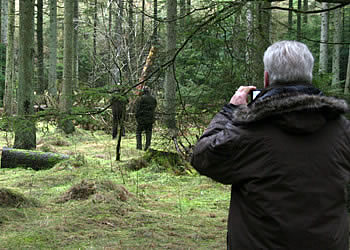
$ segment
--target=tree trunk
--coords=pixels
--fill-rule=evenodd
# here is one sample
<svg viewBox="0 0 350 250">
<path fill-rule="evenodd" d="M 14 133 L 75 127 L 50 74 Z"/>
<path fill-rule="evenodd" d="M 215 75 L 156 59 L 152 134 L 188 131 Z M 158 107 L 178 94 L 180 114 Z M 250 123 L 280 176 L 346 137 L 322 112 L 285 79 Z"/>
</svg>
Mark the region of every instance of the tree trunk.
<svg viewBox="0 0 350 250">
<path fill-rule="evenodd" d="M 122 39 L 124 37 L 123 32 L 123 28 L 122 24 L 124 11 L 124 5 L 122 0 L 118 0 L 118 10 L 116 13 L 115 20 L 115 24 L 114 28 L 115 28 L 114 36 L 111 36 L 111 39 L 113 39 L 113 45 L 111 49 L 113 49 L 114 50 L 112 54 L 114 58 L 111 59 L 112 63 L 111 68 L 112 84 L 116 85 L 120 84 L 122 82 L 121 75 L 122 68 L 118 66 L 118 61 L 115 59 L 121 57 L 122 53 L 123 55 L 122 44 L 123 44 Z M 125 60 L 124 57 L 123 60 Z"/>
<path fill-rule="evenodd" d="M 92 79 L 92 86 L 95 87 L 96 87 L 96 73 L 97 49 L 96 41 L 97 39 L 97 4 L 97 0 L 95 0 L 94 3 L 94 18 L 93 41 L 93 63 L 92 68 L 93 66 Z"/>
<path fill-rule="evenodd" d="M 301 23 L 302 25 L 301 18 L 301 14 L 299 13 L 297 13 L 297 39 L 295 40 L 300 41 L 301 41 Z M 298 10 L 301 11 L 302 9 L 302 3 L 301 1 L 303 0 L 298 0 Z"/>
<path fill-rule="evenodd" d="M 346 72 L 346 78 L 345 83 L 344 94 L 349 94 L 350 80 L 350 45 L 349 47 L 349 51 L 348 62 L 348 66 Z"/>
<path fill-rule="evenodd" d="M 74 0 L 74 4 L 73 23 L 74 27 L 73 42 L 73 74 L 72 72 L 73 78 L 73 88 L 78 88 L 79 84 L 79 71 L 78 54 L 79 56 L 78 49 L 78 38 L 79 18 L 79 2 L 78 0 Z"/>
<path fill-rule="evenodd" d="M 144 40 L 145 24 L 145 14 L 144 16 L 145 10 L 145 0 L 142 0 L 142 6 L 141 21 L 141 35 L 140 33 L 141 37 L 141 49 L 144 45 Z"/>
<path fill-rule="evenodd" d="M 14 77 L 15 73 L 14 68 L 14 44 L 15 22 L 15 0 L 8 0 L 8 19 L 7 40 L 8 42 L 6 52 L 6 64 L 5 83 L 4 106 L 4 110 L 7 115 L 10 115 L 14 113 L 13 107 L 14 91 Z"/>
<path fill-rule="evenodd" d="M 127 32 L 128 30 L 127 37 L 127 45 L 128 53 L 125 58 L 127 67 L 126 66 L 127 72 L 126 71 L 127 78 L 127 82 L 134 82 L 133 79 L 133 62 L 135 62 L 135 42 L 134 35 L 135 37 L 134 18 L 134 9 L 133 11 L 134 5 L 134 1 L 132 0 L 128 0 L 128 27 Z"/>
<path fill-rule="evenodd" d="M 342 35 L 342 14 L 341 9 L 336 9 L 334 12 L 334 18 L 333 16 L 334 24 L 333 39 L 334 45 L 333 49 L 332 62 L 332 74 L 333 74 L 332 78 L 332 82 L 331 86 L 338 87 L 340 83 L 340 54 L 341 44 L 340 46 Z"/>
<path fill-rule="evenodd" d="M 290 40 L 293 36 L 292 37 L 293 31 L 293 12 L 290 10 L 288 12 L 288 36 Z M 289 9 L 291 9 L 293 8 L 293 0 L 289 0 Z"/>
<path fill-rule="evenodd" d="M 179 15 L 180 21 L 179 20 L 180 27 L 184 32 L 185 28 L 185 23 L 186 7 L 186 0 L 180 0 L 179 3 L 180 7 L 180 11 Z"/>
<path fill-rule="evenodd" d="M 349 47 L 349 53 L 348 58 L 347 71 L 345 85 L 344 93 L 347 94 L 349 94 L 350 80 L 350 45 Z"/>
<path fill-rule="evenodd" d="M 307 12 L 308 10 L 308 0 L 303 0 L 303 11 Z M 304 14 L 303 17 L 304 17 L 303 21 L 306 25 L 308 22 L 308 14 Z"/>
<path fill-rule="evenodd" d="M 52 153 L 48 152 L 33 151 L 17 149 L 3 147 L 2 151 L 1 162 L 1 168 L 15 168 L 19 167 L 24 168 L 31 168 L 35 170 L 41 170 L 48 169 L 52 167 L 56 164 L 61 161 L 69 158 L 68 155 Z"/>
<path fill-rule="evenodd" d="M 19 4 L 20 21 L 19 26 L 19 71 L 18 92 L 17 99 L 18 105 L 17 120 L 14 127 L 15 135 L 14 148 L 31 149 L 36 147 L 36 134 L 35 121 L 29 116 L 34 113 L 33 104 L 33 62 L 34 40 L 34 0 L 21 0 Z"/>
<path fill-rule="evenodd" d="M 2 26 L 1 21 L 0 23 L 0 39 L 1 41 L 2 32 L 1 34 Z M 0 8 L 0 20 L 2 20 L 2 12 Z M 0 0 L 0 6 L 2 6 L 2 1 L 6 1 L 4 0 Z"/>
<path fill-rule="evenodd" d="M 322 72 L 327 73 L 328 63 L 328 16 L 329 15 L 328 11 L 321 13 L 321 33 L 320 42 L 321 40 L 320 47 L 319 67 L 319 72 L 322 73 Z M 328 9 L 329 4 L 327 3 L 322 3 L 322 9 Z"/>
<path fill-rule="evenodd" d="M 49 40 L 49 72 L 48 91 L 51 96 L 56 97 L 57 95 L 57 88 L 56 84 L 57 78 L 57 73 L 56 69 L 57 61 L 57 0 L 50 0 L 49 7 L 50 5 L 50 19 Z"/>
<path fill-rule="evenodd" d="M 246 78 L 249 82 L 253 82 L 253 57 L 254 53 L 253 51 L 254 31 L 254 20 L 253 13 L 254 7 L 252 3 L 247 3 L 246 18 L 247 35 L 246 38 L 246 50 L 245 48 L 246 53 L 245 57 L 246 61 L 247 69 L 245 72 L 245 76 Z"/>
<path fill-rule="evenodd" d="M 254 53 L 254 58 L 255 58 L 253 66 L 254 72 L 253 77 L 253 81 L 258 87 L 263 87 L 264 73 L 264 67 L 261 62 L 264 55 L 265 50 L 267 49 L 270 44 L 270 31 L 271 11 L 267 9 L 271 8 L 271 3 L 267 2 L 261 2 L 263 3 L 258 3 L 258 7 L 257 11 L 258 19 L 256 24 L 257 28 L 256 37 L 254 42 L 256 50 Z"/>
<path fill-rule="evenodd" d="M 158 19 L 157 21 L 158 17 L 158 0 L 153 0 L 153 30 L 152 39 L 154 43 L 157 43 L 158 37 Z"/>
<path fill-rule="evenodd" d="M 43 0 L 37 0 L 37 31 L 36 29 L 37 35 L 37 66 L 38 72 L 37 70 L 38 78 L 37 89 L 36 89 L 38 94 L 43 94 L 46 88 L 44 80 L 44 66 L 43 45 Z"/>
<path fill-rule="evenodd" d="M 148 76 L 152 66 L 155 60 L 157 52 L 157 48 L 156 46 L 152 46 L 146 59 L 146 61 L 143 67 L 139 80 L 139 82 L 144 82 L 136 87 L 136 89 L 141 91 L 146 84 L 144 81 L 146 80 Z M 142 93 L 138 91 L 136 93 L 139 95 L 143 94 Z"/>
<path fill-rule="evenodd" d="M 165 88 L 165 117 L 166 125 L 168 129 L 172 135 L 176 128 L 176 82 L 174 77 L 175 71 L 175 62 L 173 61 L 167 69 L 166 73 Z M 175 54 L 176 50 L 176 30 L 177 0 L 167 0 L 167 56 L 167 60 L 172 60 Z"/>
<path fill-rule="evenodd" d="M 114 56 L 115 55 L 112 50 L 114 48 L 113 45 L 112 26 L 112 15 L 113 5 L 111 4 L 109 4 L 108 11 L 108 48 L 110 52 L 107 56 L 108 58 L 108 73 L 109 71 L 108 80 L 108 84 L 111 84 L 113 81 L 113 59 L 112 59 Z"/>
<path fill-rule="evenodd" d="M 1 34 L 1 42 L 4 46 L 1 49 L 1 60 L 2 62 L 6 60 L 6 55 L 7 37 L 7 32 L 8 14 L 8 0 L 4 1 L 1 2 L 1 13 L 2 11 L 1 18 L 1 24 L 2 22 L 1 29 L 2 29 Z M 2 75 L 5 75 L 5 68 L 3 64 L 2 63 L 1 68 Z"/>
<path fill-rule="evenodd" d="M 75 131 L 74 126 L 71 120 L 70 115 L 72 107 L 73 91 L 72 92 L 73 78 L 72 73 L 73 59 L 72 55 L 73 49 L 73 2 L 70 0 L 65 0 L 64 3 L 64 64 L 63 86 L 62 97 L 62 108 L 64 113 L 64 117 L 60 122 L 60 126 L 64 131 L 67 135 Z"/>
<path fill-rule="evenodd" d="M 191 0 L 187 0 L 187 5 L 186 3 L 187 8 L 186 13 L 189 15 L 191 11 L 191 4 L 192 6 Z"/>
<path fill-rule="evenodd" d="M 7 44 L 7 35 L 8 17 L 8 0 L 3 0 L 1 3 L 1 11 L 2 9 L 1 18 L 1 43 L 6 44 Z"/>
</svg>

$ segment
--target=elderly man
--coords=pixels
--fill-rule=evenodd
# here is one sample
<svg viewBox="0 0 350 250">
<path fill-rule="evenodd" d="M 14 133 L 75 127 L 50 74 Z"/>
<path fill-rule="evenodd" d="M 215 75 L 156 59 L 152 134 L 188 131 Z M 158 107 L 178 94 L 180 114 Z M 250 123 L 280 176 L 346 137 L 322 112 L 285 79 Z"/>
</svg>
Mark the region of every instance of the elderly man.
<svg viewBox="0 0 350 250">
<path fill-rule="evenodd" d="M 247 104 L 247 96 L 256 86 L 241 86 L 233 96 L 228 104 L 215 116 L 195 147 L 191 163 L 200 173 L 224 184 L 232 185 L 228 224 L 227 245 L 228 249 L 241 250 L 270 249 L 313 250 L 348 250 L 348 224 L 346 202 L 347 197 L 345 188 L 349 178 L 350 160 L 350 122 L 343 117 L 348 108 L 346 102 L 342 100 L 325 96 L 312 85 L 312 71 L 314 59 L 306 45 L 295 41 L 280 41 L 270 46 L 264 54 L 265 80 L 265 87 L 252 103 Z"/>
</svg>

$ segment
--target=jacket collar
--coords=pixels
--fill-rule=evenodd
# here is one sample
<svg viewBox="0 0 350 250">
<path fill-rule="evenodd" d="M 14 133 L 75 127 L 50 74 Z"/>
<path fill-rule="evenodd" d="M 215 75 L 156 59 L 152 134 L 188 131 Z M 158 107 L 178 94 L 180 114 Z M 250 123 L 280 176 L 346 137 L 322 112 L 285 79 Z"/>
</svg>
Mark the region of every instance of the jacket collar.
<svg viewBox="0 0 350 250">
<path fill-rule="evenodd" d="M 265 89 L 261 92 L 256 100 L 261 100 L 274 96 L 287 94 L 288 95 L 306 94 L 311 95 L 323 95 L 323 93 L 318 89 L 314 87 L 310 84 L 290 84 L 286 85 L 275 85 Z"/>
<path fill-rule="evenodd" d="M 332 97 L 324 96 L 321 91 L 309 84 L 291 84 L 286 86 L 277 85 L 264 89 L 253 102 L 248 105 L 237 106 L 233 113 L 233 119 L 235 123 L 242 123 L 244 124 L 259 121 L 269 117 L 281 115 L 292 112 L 305 111 L 309 111 L 318 112 L 328 117 L 335 117 L 348 111 L 348 106 L 346 101 Z"/>
</svg>

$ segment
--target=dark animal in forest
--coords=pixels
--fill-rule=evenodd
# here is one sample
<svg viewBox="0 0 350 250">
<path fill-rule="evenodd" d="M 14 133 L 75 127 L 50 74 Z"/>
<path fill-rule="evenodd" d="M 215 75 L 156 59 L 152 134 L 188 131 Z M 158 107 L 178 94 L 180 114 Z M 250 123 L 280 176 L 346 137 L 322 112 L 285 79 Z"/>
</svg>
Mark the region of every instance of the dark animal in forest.
<svg viewBox="0 0 350 250">
<path fill-rule="evenodd" d="M 112 115 L 112 138 L 114 139 L 117 137 L 118 133 L 118 127 L 121 134 L 124 135 L 125 131 L 124 130 L 124 122 L 126 110 L 126 102 L 123 100 L 118 99 L 120 98 L 113 97 L 111 101 Z"/>
</svg>

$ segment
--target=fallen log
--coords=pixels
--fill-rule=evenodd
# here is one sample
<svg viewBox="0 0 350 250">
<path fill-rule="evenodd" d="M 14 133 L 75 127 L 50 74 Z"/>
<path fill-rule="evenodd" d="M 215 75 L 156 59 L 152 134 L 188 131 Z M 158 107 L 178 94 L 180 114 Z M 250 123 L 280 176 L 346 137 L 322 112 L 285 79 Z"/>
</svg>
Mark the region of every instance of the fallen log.
<svg viewBox="0 0 350 250">
<path fill-rule="evenodd" d="M 1 162 L 1 168 L 15 168 L 19 167 L 24 168 L 31 168 L 35 170 L 42 170 L 51 168 L 57 163 L 70 157 L 68 155 L 48 152 L 32 151 L 28 150 L 18 149 L 3 147 L 2 151 Z"/>
</svg>

